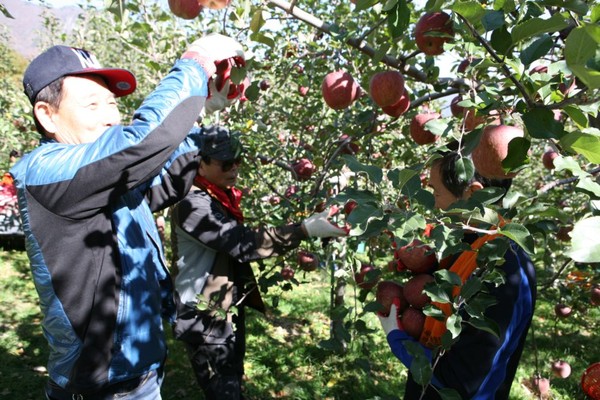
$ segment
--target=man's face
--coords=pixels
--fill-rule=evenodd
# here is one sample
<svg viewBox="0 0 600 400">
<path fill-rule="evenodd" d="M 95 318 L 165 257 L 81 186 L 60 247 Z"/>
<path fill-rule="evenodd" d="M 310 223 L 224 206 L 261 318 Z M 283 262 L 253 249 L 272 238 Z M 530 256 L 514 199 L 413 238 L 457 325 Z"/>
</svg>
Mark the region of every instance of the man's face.
<svg viewBox="0 0 600 400">
<path fill-rule="evenodd" d="M 241 158 L 224 161 L 213 159 L 208 163 L 201 161 L 198 173 L 210 182 L 220 188 L 225 190 L 234 187 L 237 181 L 239 170 L 241 163 Z"/>
<path fill-rule="evenodd" d="M 77 144 L 94 142 L 111 126 L 120 124 L 121 119 L 114 94 L 110 91 L 102 78 L 97 76 L 91 75 L 87 76 L 69 76 L 64 79 L 62 90 L 62 99 L 58 109 L 52 110 L 50 116 L 53 131 L 49 132 L 61 143 Z"/>
<path fill-rule="evenodd" d="M 455 202 L 459 199 L 447 189 L 443 183 L 439 163 L 434 163 L 430 171 L 430 176 L 428 186 L 432 188 L 435 200 L 435 207 L 443 210 L 447 209 L 451 204 Z"/>
</svg>

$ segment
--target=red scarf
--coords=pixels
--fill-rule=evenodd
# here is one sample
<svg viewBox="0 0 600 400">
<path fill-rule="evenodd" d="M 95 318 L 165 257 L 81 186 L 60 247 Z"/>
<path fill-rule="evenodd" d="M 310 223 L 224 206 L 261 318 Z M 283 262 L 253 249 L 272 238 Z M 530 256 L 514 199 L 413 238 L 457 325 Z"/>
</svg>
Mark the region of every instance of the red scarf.
<svg viewBox="0 0 600 400">
<path fill-rule="evenodd" d="M 244 218 L 240 206 L 242 195 L 242 191 L 234 187 L 228 190 L 224 190 L 218 187 L 201 176 L 197 175 L 194 180 L 194 184 L 198 187 L 204 190 L 212 197 L 221 203 L 233 216 L 238 222 L 242 223 Z"/>
</svg>

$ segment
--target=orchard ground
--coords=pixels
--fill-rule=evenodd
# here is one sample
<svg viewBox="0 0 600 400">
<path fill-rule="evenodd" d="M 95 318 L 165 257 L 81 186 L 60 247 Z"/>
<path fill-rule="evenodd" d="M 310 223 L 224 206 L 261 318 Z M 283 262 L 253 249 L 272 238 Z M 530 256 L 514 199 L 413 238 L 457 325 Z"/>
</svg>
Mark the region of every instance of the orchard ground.
<svg viewBox="0 0 600 400">
<path fill-rule="evenodd" d="M 249 310 L 248 354 L 246 362 L 245 396 L 256 400 L 286 398 L 293 399 L 401 399 L 407 371 L 389 351 L 377 319 L 374 314 L 367 315 L 367 328 L 374 330 L 373 334 L 353 337 L 344 353 L 324 349 L 318 344 L 330 338 L 329 300 L 330 274 L 323 264 L 314 272 L 296 271 L 295 278 L 299 284 L 291 283 L 292 290 L 282 290 L 283 285 L 272 287 L 265 296 L 271 312 L 267 317 Z M 0 283 L 3 289 L 0 293 L 0 351 L 3 362 L 0 367 L 0 380 L 4 383 L 0 391 L 0 397 L 24 400 L 41 398 L 42 387 L 46 379 L 47 346 L 40 327 L 41 315 L 25 251 L 0 249 Z M 600 345 L 597 334 L 598 324 L 586 327 L 581 325 L 580 313 L 588 313 L 586 320 L 600 321 L 600 308 L 596 307 L 576 311 L 572 318 L 557 320 L 554 315 L 554 304 L 539 302 L 534 320 L 535 343 L 530 333 L 523 358 L 511 391 L 511 400 L 538 398 L 529 391 L 526 382 L 536 371 L 536 361 L 541 375 L 550 378 L 553 399 L 585 399 L 579 384 L 584 369 L 590 364 L 600 360 Z M 192 372 L 181 344 L 173 340 L 168 328 L 170 352 L 163 389 L 163 399 L 168 400 L 203 399 L 195 385 Z M 568 379 L 553 378 L 550 362 L 558 358 L 567 361 L 573 369 Z M 346 298 L 347 306 L 361 306 L 355 300 L 354 283 L 348 282 Z"/>
</svg>

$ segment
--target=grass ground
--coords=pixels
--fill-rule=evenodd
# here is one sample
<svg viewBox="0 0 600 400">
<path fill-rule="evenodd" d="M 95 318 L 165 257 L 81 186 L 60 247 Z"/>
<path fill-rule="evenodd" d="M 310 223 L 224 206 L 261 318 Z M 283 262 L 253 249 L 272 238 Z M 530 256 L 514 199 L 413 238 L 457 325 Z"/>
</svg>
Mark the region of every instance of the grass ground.
<svg viewBox="0 0 600 400">
<path fill-rule="evenodd" d="M 344 354 L 327 351 L 319 347 L 320 342 L 329 338 L 329 278 L 325 270 L 304 274 L 300 272 L 295 275 L 300 284 L 290 291 L 273 288 L 265 296 L 268 304 L 278 300 L 277 308 L 271 307 L 271 313 L 265 316 L 250 310 L 248 317 L 248 345 L 245 390 L 247 398 L 256 400 L 271 399 L 402 399 L 406 370 L 390 353 L 375 316 L 367 317 L 367 328 L 373 329 L 373 334 L 353 337 Z M 0 249 L 0 354 L 2 361 L 0 365 L 0 399 L 40 399 L 46 376 L 47 347 L 40 328 L 41 316 L 25 253 L 21 251 Z M 574 373 L 567 379 L 551 379 L 552 398 L 560 400 L 586 399 L 580 388 L 579 381 L 585 367 L 600 360 L 600 343 L 596 334 L 600 314 L 598 308 L 583 310 L 567 321 L 557 321 L 553 316 L 553 307 L 550 303 L 539 302 L 534 323 L 536 336 L 535 347 L 531 335 L 511 392 L 511 400 L 529 400 L 535 398 L 524 383 L 536 370 L 536 353 L 533 349 L 537 347 L 537 362 L 543 375 L 550 377 L 549 361 L 560 357 L 571 364 Z M 203 398 L 196 388 L 191 370 L 181 345 L 173 340 L 167 328 L 170 345 L 170 354 L 162 396 L 166 400 L 194 400 Z"/>
</svg>

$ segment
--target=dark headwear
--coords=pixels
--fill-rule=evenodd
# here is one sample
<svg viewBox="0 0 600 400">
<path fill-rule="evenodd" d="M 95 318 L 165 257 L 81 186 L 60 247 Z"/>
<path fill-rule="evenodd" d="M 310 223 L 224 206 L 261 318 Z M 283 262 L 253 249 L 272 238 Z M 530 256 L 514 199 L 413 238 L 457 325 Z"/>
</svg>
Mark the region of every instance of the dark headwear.
<svg viewBox="0 0 600 400">
<path fill-rule="evenodd" d="M 85 50 L 66 46 L 57 45 L 50 48 L 35 58 L 26 69 L 23 80 L 24 90 L 32 105 L 41 90 L 56 80 L 64 76 L 91 74 L 98 75 L 105 79 L 109 89 L 117 97 L 125 96 L 133 92 L 136 87 L 136 78 L 130 71 L 124 69 L 102 68 L 93 54 Z"/>
<path fill-rule="evenodd" d="M 226 128 L 218 126 L 206 126 L 202 131 L 200 156 L 207 157 L 221 161 L 230 160 L 237 158 L 242 154 L 243 148 L 238 138 L 240 133 L 232 133 Z"/>
</svg>

